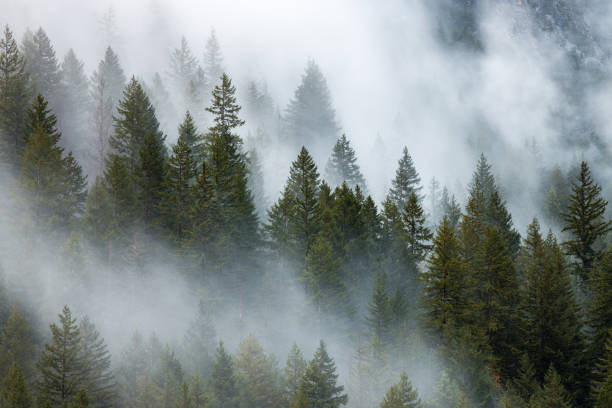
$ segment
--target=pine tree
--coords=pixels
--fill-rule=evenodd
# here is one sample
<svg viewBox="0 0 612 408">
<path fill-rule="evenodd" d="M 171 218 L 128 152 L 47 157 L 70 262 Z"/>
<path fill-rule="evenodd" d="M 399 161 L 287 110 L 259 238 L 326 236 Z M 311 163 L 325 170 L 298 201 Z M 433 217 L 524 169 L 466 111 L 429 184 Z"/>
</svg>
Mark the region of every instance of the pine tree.
<svg viewBox="0 0 612 408">
<path fill-rule="evenodd" d="M 32 195 L 31 203 L 32 211 L 36 215 L 42 226 L 52 227 L 56 224 L 65 228 L 83 209 L 86 195 L 85 188 L 86 183 L 80 167 L 71 154 L 63 157 L 63 149 L 58 145 L 61 135 L 55 127 L 57 118 L 47 108 L 47 101 L 39 94 L 34 103 L 28 112 L 30 118 L 28 126 L 29 130 L 28 142 L 23 155 L 21 173 L 20 177 L 22 186 Z"/>
<path fill-rule="evenodd" d="M 268 218 L 268 223 L 263 226 L 264 231 L 267 243 L 281 261 L 287 258 L 292 254 L 293 244 L 291 236 L 291 219 L 294 213 L 295 203 L 295 197 L 287 184 L 278 200 L 267 212 Z"/>
<path fill-rule="evenodd" d="M 146 231 L 150 231 L 155 227 L 159 225 L 160 219 L 160 205 L 165 192 L 164 180 L 166 179 L 165 147 L 162 140 L 152 133 L 149 133 L 144 136 L 139 152 L 139 159 L 134 171 L 135 183 L 137 187 L 136 204 L 140 217 Z"/>
<path fill-rule="evenodd" d="M 255 408 L 279 408 L 282 404 L 282 400 L 279 385 L 278 376 L 278 370 L 274 358 L 266 355 L 261 347 L 253 335 L 249 335 L 240 345 L 236 353 L 235 363 L 237 380 L 240 388 L 239 394 L 240 402 L 239 406 L 249 406 Z"/>
<path fill-rule="evenodd" d="M 297 159 L 293 162 L 290 171 L 287 187 L 295 198 L 293 213 L 290 218 L 289 230 L 291 239 L 295 242 L 295 254 L 298 264 L 303 264 L 308 253 L 313 244 L 319 228 L 317 206 L 318 208 L 319 183 L 319 174 L 313 159 L 305 147 L 302 147 Z"/>
<path fill-rule="evenodd" d="M 17 167 L 20 163 L 20 157 L 26 141 L 23 136 L 26 131 L 25 127 L 27 115 L 27 109 L 29 102 L 28 75 L 25 70 L 25 58 L 20 52 L 12 32 L 7 25 L 4 29 L 3 35 L 0 39 L 0 159 L 8 161 L 12 166 Z M 2 157 L 3 152 L 6 157 Z"/>
<path fill-rule="evenodd" d="M 225 70 L 223 64 L 223 59 L 220 46 L 216 34 L 216 32 L 213 28 L 205 46 L 204 59 L 204 70 L 205 76 L 211 87 L 219 85 L 220 78 Z"/>
<path fill-rule="evenodd" d="M 520 245 L 520 235 L 514 228 L 511 214 L 508 211 L 498 192 L 496 191 L 492 193 L 489 199 L 488 207 L 486 211 L 486 224 L 496 228 L 500 233 L 505 241 L 511 256 L 514 258 L 518 252 Z"/>
<path fill-rule="evenodd" d="M 441 201 L 442 201 L 442 216 L 446 216 L 453 227 L 453 228 L 457 228 L 459 221 L 461 217 L 461 209 L 459 205 L 456 200 L 454 195 L 449 196 L 448 188 L 444 187 L 443 189 Z"/>
<path fill-rule="evenodd" d="M 283 371 L 282 392 L 284 401 L 287 406 L 292 406 L 295 404 L 299 390 L 300 385 L 305 374 L 308 364 L 304 359 L 302 353 L 294 342 L 290 351 Z"/>
<path fill-rule="evenodd" d="M 31 329 L 19 303 L 15 303 L 12 307 L 10 315 L 3 325 L 0 334 L 0 375 L 4 377 L 8 372 L 10 368 L 13 364 L 17 364 L 22 374 L 28 379 L 34 378 L 34 360 L 35 350 L 33 334 Z"/>
<path fill-rule="evenodd" d="M 441 339 L 444 331 L 447 327 L 460 326 L 464 320 L 469 301 L 468 285 L 465 265 L 461 258 L 460 251 L 460 244 L 457 239 L 454 229 L 447 217 L 444 217 L 438 228 L 436 235 L 433 241 L 433 249 L 428 262 L 428 268 L 421 274 L 422 288 L 422 296 L 420 306 L 422 310 L 423 322 L 431 334 Z"/>
<path fill-rule="evenodd" d="M 88 318 L 84 316 L 79 326 L 79 331 L 81 336 L 80 349 L 80 354 L 83 360 L 83 370 L 80 380 L 87 392 L 88 405 L 98 408 L 114 407 L 117 400 L 117 395 L 116 384 L 113 373 L 111 369 L 111 356 L 105 343 L 96 329 L 94 324 L 90 322 Z"/>
<path fill-rule="evenodd" d="M 237 398 L 238 392 L 233 362 L 231 356 L 226 352 L 222 342 L 220 342 L 217 351 L 216 361 L 214 362 L 209 379 L 209 384 L 214 398 L 212 406 L 215 408 L 234 408 L 238 407 L 238 402 Z"/>
<path fill-rule="evenodd" d="M 342 405 L 346 405 L 348 401 L 347 395 L 343 394 L 344 386 L 337 386 L 338 373 L 337 375 L 334 360 L 328 355 L 325 344 L 321 341 L 319 346 L 309 364 L 299 389 L 297 400 L 294 407 L 299 408 L 309 407 L 316 408 L 337 408 Z"/>
<path fill-rule="evenodd" d="M 370 303 L 368 305 L 368 313 L 367 322 L 371 332 L 377 336 L 384 344 L 388 343 L 390 336 L 392 317 L 392 312 L 389 298 L 385 289 L 385 279 L 383 274 L 379 271 L 377 275 Z"/>
<path fill-rule="evenodd" d="M 417 261 L 423 260 L 432 247 L 429 243 L 433 235 L 425 224 L 425 219 L 424 212 L 415 193 L 411 192 L 403 209 L 402 216 L 406 242 L 411 256 Z"/>
<path fill-rule="evenodd" d="M 387 392 L 382 403 L 380 404 L 380 408 L 418 408 L 422 406 L 416 390 L 413 390 L 412 386 L 405 373 L 402 373 L 399 382 L 391 387 Z"/>
<path fill-rule="evenodd" d="M 123 92 L 123 97 L 118 103 L 117 114 L 114 118 L 114 131 L 109 140 L 109 144 L 112 149 L 112 155 L 120 157 L 129 174 L 134 174 L 137 167 L 142 165 L 139 155 L 145 139 L 148 135 L 151 141 L 150 145 L 163 146 L 165 137 L 159 129 L 159 123 L 155 115 L 155 111 L 141 84 L 133 77 L 130 81 Z"/>
<path fill-rule="evenodd" d="M 2 407 L 9 408 L 28 408 L 32 407 L 32 402 L 31 397 L 28 391 L 26 381 L 23 372 L 17 363 L 13 363 L 2 383 L 2 387 L 0 390 L 0 402 L 2 403 Z"/>
<path fill-rule="evenodd" d="M 608 339 L 605 346 L 605 352 L 601 358 L 597 365 L 597 369 L 600 374 L 600 380 L 594 382 L 593 389 L 593 395 L 596 401 L 595 408 L 601 408 L 608 407 L 612 401 L 612 328 L 609 332 Z"/>
<path fill-rule="evenodd" d="M 606 342 L 612 339 L 609 331 L 612 326 L 612 248 L 609 248 L 595 265 L 592 281 L 592 290 L 593 298 L 590 304 L 589 317 L 589 323 L 593 331 L 589 347 L 589 355 L 592 365 L 605 356 L 606 352 Z M 595 379 L 602 379 L 603 373 L 599 370 L 595 370 Z"/>
<path fill-rule="evenodd" d="M 62 101 L 63 111 L 67 113 L 61 118 L 60 127 L 63 131 L 63 135 L 65 139 L 65 144 L 71 148 L 79 158 L 84 158 L 89 155 L 87 139 L 84 136 L 87 130 L 87 119 L 88 108 L 90 104 L 89 95 L 89 86 L 88 79 L 84 70 L 84 63 L 78 59 L 74 52 L 71 48 L 64 58 L 61 68 L 63 95 Z"/>
<path fill-rule="evenodd" d="M 210 371 L 216 340 L 216 334 L 211 309 L 202 299 L 199 303 L 196 316 L 189 326 L 184 338 L 184 347 L 186 355 L 186 361 L 190 362 L 189 368 L 195 373 L 201 376 L 205 376 Z"/>
<path fill-rule="evenodd" d="M 170 70 L 169 74 L 173 81 L 174 87 L 179 92 L 179 95 L 184 96 L 188 93 L 190 84 L 196 74 L 198 66 L 197 60 L 192 53 L 187 41 L 184 35 L 181 39 L 181 43 L 180 47 L 173 50 L 170 57 Z"/>
<path fill-rule="evenodd" d="M 71 403 L 70 408 L 87 408 L 91 407 L 89 396 L 87 390 L 84 388 L 80 388 L 74 397 L 73 400 L 72 405 Z"/>
<path fill-rule="evenodd" d="M 601 251 L 598 247 L 598 241 L 612 230 L 612 221 L 604 218 L 607 202 L 601 195 L 601 187 L 593 181 L 590 170 L 587 163 L 583 161 L 580 168 L 580 172 L 572 186 L 572 191 L 567 209 L 563 214 L 565 225 L 562 231 L 569 231 L 571 238 L 564 243 L 567 253 L 572 256 L 578 261 L 575 272 L 582 282 L 588 283 L 592 277 L 592 270 L 594 263 L 601 255 Z"/>
<path fill-rule="evenodd" d="M 199 133 L 190 111 L 186 111 L 184 119 L 178 128 L 179 138 L 182 138 L 185 144 L 190 148 L 194 164 L 199 165 L 204 159 L 204 153 L 202 143 L 203 136 Z"/>
<path fill-rule="evenodd" d="M 345 134 L 343 134 L 336 142 L 333 148 L 331 156 L 327 163 L 325 171 L 328 182 L 333 186 L 340 186 L 343 182 L 347 183 L 349 187 L 353 188 L 358 185 L 364 191 L 366 187 L 365 180 L 358 166 L 355 152 Z"/>
<path fill-rule="evenodd" d="M 539 384 L 535 377 L 535 369 L 527 354 L 523 354 L 520 359 L 520 363 L 516 378 L 513 379 L 511 386 L 514 391 L 524 402 L 528 402 L 535 391 L 539 388 Z"/>
<path fill-rule="evenodd" d="M 469 192 L 470 196 L 475 196 L 476 191 L 481 192 L 483 201 L 489 200 L 493 193 L 498 192 L 497 186 L 493 175 L 491 171 L 491 167 L 483 153 L 481 154 L 471 182 L 469 186 Z"/>
<path fill-rule="evenodd" d="M 69 309 L 66 305 L 59 316 L 60 322 L 59 328 L 55 323 L 51 324 L 52 339 L 51 344 L 46 344 L 37 366 L 39 371 L 38 391 L 41 399 L 53 406 L 67 408 L 80 387 L 82 383 L 83 362 L 80 353 L 80 347 L 81 337 L 79 328 Z"/>
<path fill-rule="evenodd" d="M 416 170 L 412 159 L 408 152 L 407 147 L 404 147 L 401 158 L 398 163 L 398 167 L 395 174 L 395 177 L 392 181 L 392 186 L 389 192 L 389 197 L 399 209 L 403 210 L 409 199 L 411 193 L 416 194 L 420 201 L 420 193 L 422 189 L 421 180 L 417 171 Z"/>
<path fill-rule="evenodd" d="M 286 109 L 285 116 L 287 135 L 290 143 L 295 146 L 305 145 L 313 151 L 328 151 L 338 137 L 339 127 L 332 104 L 330 93 L 325 79 L 319 67 L 313 60 L 308 60 L 305 72 L 302 76 L 301 81 Z"/>
<path fill-rule="evenodd" d="M 561 382 L 561 378 L 559 375 L 551 364 L 546 373 L 543 387 L 534 394 L 530 402 L 530 406 L 541 408 L 572 408 L 571 399 Z"/>
<path fill-rule="evenodd" d="M 116 106 L 120 99 L 125 85 L 126 79 L 117 56 L 109 46 L 106 50 L 104 59 L 99 62 L 97 70 L 92 74 L 91 81 L 90 98 L 92 102 L 90 116 L 91 114 L 91 122 L 95 135 L 96 159 L 98 163 L 98 175 L 103 172 L 105 160 L 110 148 L 109 141 L 112 132 L 113 116 L 115 112 Z"/>
</svg>

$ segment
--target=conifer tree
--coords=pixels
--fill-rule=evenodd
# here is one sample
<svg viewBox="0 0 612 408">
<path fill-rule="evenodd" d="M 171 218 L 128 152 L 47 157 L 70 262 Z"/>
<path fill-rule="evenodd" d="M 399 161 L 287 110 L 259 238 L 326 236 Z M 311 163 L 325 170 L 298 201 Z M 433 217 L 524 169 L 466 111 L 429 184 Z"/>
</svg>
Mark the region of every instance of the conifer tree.
<svg viewBox="0 0 612 408">
<path fill-rule="evenodd" d="M 343 393 L 344 387 L 337 385 L 338 373 L 337 375 L 334 360 L 328 355 L 325 344 L 321 341 L 319 346 L 309 364 L 301 384 L 294 407 L 299 408 L 311 407 L 314 408 L 337 408 L 342 405 L 346 405 L 348 401 L 347 395 Z"/>
<path fill-rule="evenodd" d="M 0 159 L 7 160 L 14 168 L 20 164 L 20 157 L 26 141 L 24 135 L 26 131 L 25 127 L 29 102 L 28 75 L 25 70 L 25 60 L 18 47 L 11 31 L 7 24 L 4 28 L 0 42 Z M 5 157 L 1 157 L 1 152 L 5 152 Z"/>
<path fill-rule="evenodd" d="M 318 208 L 319 183 L 319 174 L 313 159 L 303 146 L 297 158 L 291 165 L 289 177 L 287 183 L 287 187 L 295 198 L 295 207 L 292 215 L 290 219 L 290 235 L 295 244 L 296 258 L 299 263 L 303 263 L 308 252 L 314 241 L 319 228 L 317 206 Z"/>
<path fill-rule="evenodd" d="M 371 332 L 377 336 L 383 343 L 387 343 L 390 338 L 390 334 L 392 319 L 392 314 L 390 301 L 385 289 L 385 279 L 383 274 L 380 271 L 377 275 L 370 303 L 368 305 L 368 313 L 367 322 Z"/>
<path fill-rule="evenodd" d="M 223 64 L 223 59 L 220 46 L 216 34 L 216 32 L 213 28 L 209 37 L 207 40 L 204 53 L 204 72 L 206 80 L 209 81 L 210 86 L 213 87 L 220 85 L 220 80 L 222 75 L 225 70 Z"/>
<path fill-rule="evenodd" d="M 428 268 L 421 274 L 422 288 L 422 296 L 420 306 L 422 310 L 423 322 L 428 330 L 440 340 L 444 331 L 448 327 L 459 326 L 464 321 L 468 306 L 468 285 L 465 265 L 461 258 L 460 251 L 460 244 L 457 239 L 455 232 L 448 218 L 444 217 L 438 228 L 436 235 L 433 241 L 433 249 L 428 262 Z"/>
<path fill-rule="evenodd" d="M 545 408 L 571 408 L 572 406 L 571 399 L 564 387 L 561 381 L 561 378 L 551 363 L 545 375 L 543 387 L 536 392 L 531 399 L 530 406 Z"/>
<path fill-rule="evenodd" d="M 305 145 L 313 151 L 329 150 L 338 136 L 339 129 L 326 80 L 317 64 L 312 60 L 308 60 L 305 72 L 302 76 L 301 81 L 286 109 L 285 117 L 289 142 L 295 146 Z"/>
<path fill-rule="evenodd" d="M 601 250 L 598 246 L 598 240 L 605 236 L 608 232 L 612 231 L 612 220 L 604 219 L 607 202 L 601 195 L 601 187 L 593 181 L 588 164 L 583 161 L 580 168 L 580 172 L 572 184 L 572 191 L 567 209 L 563 214 L 565 225 L 562 231 L 569 231 L 571 238 L 564 243 L 567 253 L 575 258 L 578 262 L 575 272 L 582 282 L 588 283 L 592 277 L 592 269 L 595 262 L 601 255 Z"/>
<path fill-rule="evenodd" d="M 74 397 L 73 400 L 72 405 L 71 403 L 70 408 L 87 408 L 91 407 L 90 401 L 87 390 L 84 388 L 80 388 Z"/>
<path fill-rule="evenodd" d="M 209 380 L 209 384 L 214 398 L 212 406 L 215 408 L 234 408 L 238 407 L 238 398 L 237 400 L 238 391 L 232 358 L 225 350 L 222 342 L 220 342 L 217 351 L 216 360 L 213 365 Z"/>
<path fill-rule="evenodd" d="M 34 33 L 26 32 L 22 45 L 24 55 L 26 63 L 25 68 L 29 75 L 31 81 L 31 85 L 35 94 L 42 94 L 50 103 L 54 111 L 61 112 L 61 108 L 60 104 L 63 91 L 61 81 L 62 76 L 59 62 L 57 60 L 55 51 L 45 31 L 41 27 Z"/>
<path fill-rule="evenodd" d="M 248 153 L 247 160 L 248 158 L 248 182 L 247 187 L 252 192 L 253 198 L 253 202 L 257 211 L 258 219 L 265 219 L 265 211 L 268 206 L 267 199 L 265 195 L 265 181 L 260 159 L 257 150 L 251 149 Z"/>
<path fill-rule="evenodd" d="M 159 123 L 155 115 L 155 110 L 139 81 L 133 76 L 123 92 L 123 97 L 118 103 L 117 114 L 114 118 L 114 133 L 110 136 L 109 143 L 112 150 L 112 156 L 118 156 L 122 160 L 130 175 L 134 174 L 137 167 L 143 165 L 140 161 L 140 152 L 144 143 L 145 137 L 149 136 L 150 140 L 149 146 L 163 146 L 165 137 L 159 129 Z"/>
<path fill-rule="evenodd" d="M 430 241 L 433 235 L 425 224 L 425 219 L 424 212 L 415 193 L 411 192 L 405 205 L 402 214 L 402 218 L 404 229 L 406 242 L 411 256 L 417 261 L 423 260 L 431 248 Z"/>
<path fill-rule="evenodd" d="M 186 38 L 182 35 L 180 47 L 173 50 L 170 57 L 170 70 L 169 74 L 173 81 L 175 89 L 184 97 L 189 91 L 190 84 L 194 79 L 198 66 L 197 60 L 192 53 Z"/>
<path fill-rule="evenodd" d="M 470 196 L 475 196 L 476 191 L 481 192 L 482 208 L 485 207 L 484 201 L 488 200 L 492 195 L 494 193 L 498 191 L 494 176 L 491 171 L 491 167 L 483 153 L 481 154 L 478 161 L 477 166 L 472 178 L 469 188 L 469 192 Z"/>
<path fill-rule="evenodd" d="M 32 331 L 19 303 L 15 303 L 12 307 L 9 317 L 3 325 L 0 334 L 0 375 L 5 376 L 12 365 L 17 364 L 22 374 L 28 379 L 34 378 L 34 363 L 35 349 L 33 335 Z"/>
<path fill-rule="evenodd" d="M 513 390 L 525 403 L 529 401 L 533 393 L 539 388 L 539 384 L 535 377 L 535 369 L 527 354 L 523 354 L 521 357 L 519 367 L 516 378 L 513 379 L 511 386 Z"/>
<path fill-rule="evenodd" d="M 205 304 L 202 299 L 198 306 L 197 314 L 190 324 L 184 338 L 184 345 L 186 356 L 186 361 L 190 362 L 189 368 L 195 373 L 201 376 L 205 376 L 210 370 L 212 363 L 216 340 L 216 333 L 210 307 Z"/>
<path fill-rule="evenodd" d="M 32 401 L 23 372 L 17 363 L 13 363 L 9 370 L 7 375 L 4 377 L 0 391 L 2 407 L 11 408 L 28 408 L 32 407 Z"/>
<path fill-rule="evenodd" d="M 160 205 L 166 189 L 163 182 L 166 178 L 165 147 L 162 140 L 157 137 L 152 133 L 149 133 L 144 136 L 139 152 L 139 159 L 134 172 L 135 180 L 135 185 L 137 186 L 136 205 L 143 224 L 146 231 L 150 231 L 154 227 L 159 225 L 160 211 Z"/>
<path fill-rule="evenodd" d="M 333 148 L 331 156 L 328 161 L 325 169 L 327 181 L 333 186 L 339 186 L 345 181 L 350 188 L 358 186 L 365 191 L 365 180 L 358 166 L 355 152 L 345 134 L 343 134 L 336 142 Z"/>
<path fill-rule="evenodd" d="M 204 159 L 204 153 L 202 143 L 203 136 L 199 133 L 190 111 L 186 111 L 183 122 L 180 124 L 178 129 L 179 135 L 190 149 L 193 158 L 194 164 L 199 165 Z"/>
<path fill-rule="evenodd" d="M 402 373 L 400 377 L 400 381 L 392 386 L 390 388 L 387 392 L 382 403 L 380 404 L 380 408 L 418 408 L 422 406 L 416 390 L 413 390 L 412 386 L 405 373 Z"/>
<path fill-rule="evenodd" d="M 403 210 L 409 199 L 410 194 L 415 193 L 420 201 L 420 193 L 422 189 L 420 177 L 415 167 L 411 156 L 409 155 L 407 147 L 403 148 L 402 156 L 398 162 L 398 167 L 395 174 L 395 177 L 392 181 L 392 186 L 389 191 L 389 197 L 399 209 Z"/>
<path fill-rule="evenodd" d="M 597 369 L 600 374 L 600 379 L 594 382 L 593 391 L 593 395 L 596 401 L 595 408 L 603 408 L 609 406 L 612 401 L 612 330 L 611 328 L 605 347 L 605 352 L 601 358 L 597 365 Z"/>
<path fill-rule="evenodd" d="M 86 157 L 86 152 L 88 147 L 85 138 L 88 108 L 90 104 L 89 97 L 89 86 L 88 79 L 84 70 L 84 63 L 78 59 L 74 52 L 71 48 L 64 58 L 61 68 L 63 93 L 62 102 L 63 109 L 66 114 L 61 118 L 60 127 L 62 128 L 66 145 L 71 147 L 80 157 Z"/>
<path fill-rule="evenodd" d="M 448 188 L 444 187 L 442 193 L 441 202 L 442 200 L 442 216 L 446 216 L 451 224 L 455 230 L 458 226 L 461 216 L 461 209 L 459 205 L 456 200 L 454 195 L 449 196 Z"/>
<path fill-rule="evenodd" d="M 82 383 L 83 361 L 80 352 L 81 337 L 79 328 L 69 309 L 66 305 L 59 316 L 60 326 L 51 323 L 52 340 L 50 344 L 46 344 L 38 362 L 39 378 L 37 385 L 40 398 L 45 402 L 58 407 L 67 408 L 80 387 Z"/>
<path fill-rule="evenodd" d="M 298 346 L 294 343 L 289 353 L 283 372 L 282 393 L 284 401 L 287 406 L 292 406 L 295 404 L 301 383 L 306 371 L 308 363 L 304 360 L 303 355 Z"/>
<path fill-rule="evenodd" d="M 590 304 L 589 315 L 589 324 L 593 330 L 592 336 L 590 340 L 589 351 L 590 365 L 594 365 L 597 361 L 605 356 L 606 350 L 606 342 L 611 341 L 610 329 L 612 326 L 612 248 L 609 248 L 595 265 L 592 280 L 592 294 L 593 298 Z M 603 373 L 599 370 L 595 370 L 595 379 L 601 380 Z"/>
<path fill-rule="evenodd" d="M 292 253 L 293 245 L 293 241 L 291 237 L 291 227 L 290 223 L 294 214 L 295 202 L 295 196 L 287 184 L 278 200 L 268 211 L 268 223 L 262 227 L 266 237 L 267 243 L 274 252 L 277 257 L 281 260 L 289 257 Z"/>
<path fill-rule="evenodd" d="M 115 406 L 117 399 L 116 383 L 111 368 L 111 357 L 107 347 L 93 323 L 87 317 L 83 317 L 79 326 L 79 331 L 81 336 L 80 349 L 80 354 L 82 359 L 83 369 L 80 380 L 82 385 L 86 390 L 88 403 L 89 406 L 99 408 L 109 408 Z"/>
</svg>

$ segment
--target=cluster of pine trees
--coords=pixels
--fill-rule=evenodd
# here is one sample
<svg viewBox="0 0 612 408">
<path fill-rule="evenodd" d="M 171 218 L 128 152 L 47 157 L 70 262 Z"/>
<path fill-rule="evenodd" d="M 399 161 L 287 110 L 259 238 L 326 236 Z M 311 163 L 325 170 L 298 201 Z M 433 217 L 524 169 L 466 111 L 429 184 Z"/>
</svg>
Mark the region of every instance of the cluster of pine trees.
<svg viewBox="0 0 612 408">
<path fill-rule="evenodd" d="M 243 340 L 233 355 L 217 340 L 211 308 L 204 300 L 179 349 L 175 351 L 154 336 L 147 341 L 135 333 L 116 364 L 90 319 L 77 320 L 66 306 L 48 335 L 37 331 L 33 310 L 19 306 L 18 295 L 2 293 L 0 347 L 1 405 L 9 407 L 162 407 L 166 408 L 303 407 L 373 406 L 390 407 L 558 407 L 609 406 L 612 394 L 612 222 L 606 216 L 606 202 L 586 162 L 582 162 L 570 181 L 552 173 L 545 214 L 562 225 L 560 236 L 542 230 L 535 218 L 523 236 L 515 229 L 500 188 L 484 155 L 478 161 L 463 209 L 445 188 L 440 196 L 430 196 L 433 215 L 425 212 L 421 181 L 408 148 L 404 148 L 386 199 L 378 206 L 370 195 L 348 137 L 340 136 L 325 81 L 315 63 L 311 61 L 280 125 L 265 91 L 252 84 L 247 97 L 260 142 L 273 127 L 299 150 L 278 200 L 262 212 L 261 181 L 256 152 L 247 153 L 237 129 L 245 124 L 232 80 L 224 73 L 214 32 L 207 46 L 207 69 L 200 68 L 184 39 L 172 57 L 174 86 L 182 91 L 183 116 L 176 143 L 169 147 L 154 107 L 164 101 L 134 76 L 127 82 L 110 47 L 92 78 L 92 122 L 95 133 L 96 165 L 85 171 L 68 147 L 90 149 L 78 143 L 84 124 L 70 120 L 90 104 L 74 96 L 85 95 L 89 86 L 80 62 L 70 52 L 60 68 L 45 32 L 27 33 L 20 49 L 7 26 L 0 43 L 0 166 L 16 180 L 10 199 L 28 215 L 22 226 L 31 248 L 51 237 L 58 246 L 62 263 L 78 280 L 88 258 L 122 273 L 143 276 L 162 259 L 196 286 L 217 289 L 239 306 L 241 318 L 255 313 L 260 298 L 279 288 L 280 275 L 288 270 L 307 295 L 308 303 L 295 319 L 320 336 L 332 326 L 351 350 L 351 366 L 345 379 L 351 399 L 344 393 L 335 364 L 322 341 L 309 363 L 295 345 L 283 371 L 252 335 Z M 436 383 L 423 403 L 405 373 L 415 374 L 420 353 L 441 367 Z M 332 149 L 323 180 L 307 147 Z M 206 88 L 211 94 L 210 104 L 203 102 Z"/>
</svg>

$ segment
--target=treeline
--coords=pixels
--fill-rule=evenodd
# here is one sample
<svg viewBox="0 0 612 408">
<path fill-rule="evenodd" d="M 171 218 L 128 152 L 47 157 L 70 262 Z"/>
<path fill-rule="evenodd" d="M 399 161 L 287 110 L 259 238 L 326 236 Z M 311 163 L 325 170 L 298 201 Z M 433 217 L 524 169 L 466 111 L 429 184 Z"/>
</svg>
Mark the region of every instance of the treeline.
<svg viewBox="0 0 612 408">
<path fill-rule="evenodd" d="M 282 131 L 304 145 L 334 143 L 323 181 L 310 151 L 303 146 L 290 167 L 285 187 L 262 221 L 258 216 L 253 181 L 262 182 L 255 157 L 246 152 L 236 130 L 244 124 L 231 79 L 220 71 L 208 108 L 198 97 L 179 125 L 177 143 L 168 147 L 146 88 L 133 76 L 114 103 L 104 97 L 96 127 L 100 130 L 100 168 L 90 186 L 79 161 L 62 147 L 61 123 L 51 106 L 56 105 L 67 119 L 72 111 L 65 102 L 53 102 L 54 53 L 42 29 L 25 40 L 21 52 L 7 26 L 0 47 L 1 164 L 16 177 L 11 206 L 22 208 L 28 219 L 19 225 L 32 248 L 53 236 L 61 265 L 82 274 L 96 273 L 88 262 L 119 271 L 119 276 L 144 275 L 158 263 L 181 266 L 174 273 L 188 277 L 194 286 L 223 291 L 244 320 L 262 311 L 262 297 L 282 311 L 285 274 L 289 274 L 307 294 L 308 305 L 291 317 L 319 335 L 332 327 L 350 349 L 352 363 L 345 379 L 351 400 L 337 382 L 339 376 L 323 342 L 308 364 L 295 346 L 282 373 L 272 355 L 266 354 L 253 336 L 243 341 L 233 356 L 219 343 L 205 298 L 180 350 L 174 351 L 154 337 L 147 341 L 135 334 L 115 367 L 94 325 L 86 319 L 77 322 L 67 307 L 61 312 L 59 325 L 51 324 L 51 336 L 35 333 L 32 317 L 16 305 L 2 316 L 1 350 L 3 403 L 12 407 L 124 406 L 145 407 L 237 407 L 250 406 L 337 407 L 341 405 L 394 407 L 517 406 L 536 407 L 609 406 L 612 390 L 612 250 L 609 239 L 612 222 L 606 218 L 606 202 L 585 161 L 570 182 L 559 176 L 548 191 L 549 217 L 558 217 L 564 231 L 558 238 L 534 219 L 522 238 L 516 229 L 486 157 L 481 155 L 469 187 L 467 203 L 463 209 L 446 188 L 432 200 L 431 214 L 426 214 L 420 177 L 407 148 L 403 150 L 389 193 L 379 207 L 370 196 L 348 137 L 340 135 L 330 105 L 312 107 L 314 101 L 329 101 L 325 81 L 311 62 L 287 112 Z M 404 372 L 416 374 L 415 363 L 424 359 L 441 371 L 436 385 L 423 404 Z M 96 73 L 102 78 L 107 70 L 119 72 L 111 49 Z M 200 131 L 204 111 L 211 121 L 205 134 Z M 219 49 L 212 41 L 207 48 L 212 62 Z M 315 118 L 321 119 L 329 133 L 319 133 Z M 193 63 L 191 72 L 211 79 Z M 100 79 L 100 86 L 122 82 Z M 252 99 L 265 98 L 255 88 Z"/>
</svg>

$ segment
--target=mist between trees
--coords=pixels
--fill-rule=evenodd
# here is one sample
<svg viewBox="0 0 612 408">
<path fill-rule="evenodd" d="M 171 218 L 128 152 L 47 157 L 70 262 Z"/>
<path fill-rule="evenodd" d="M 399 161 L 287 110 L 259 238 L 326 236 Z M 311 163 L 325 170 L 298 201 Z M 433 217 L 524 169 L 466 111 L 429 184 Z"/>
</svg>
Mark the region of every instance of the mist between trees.
<svg viewBox="0 0 612 408">
<path fill-rule="evenodd" d="M 423 182 L 417 164 L 428 160 L 413 154 L 410 142 L 393 156 L 394 175 L 384 182 L 361 171 L 361 155 L 335 111 L 327 81 L 320 66 L 310 58 L 288 105 L 281 111 L 264 82 L 247 81 L 237 90 L 224 59 L 216 30 L 210 31 L 201 62 L 184 37 L 169 55 L 169 63 L 148 81 L 125 73 L 118 54 L 110 45 L 90 76 L 72 49 L 61 63 L 45 30 L 26 31 L 20 44 L 6 25 L 0 41 L 0 271 L 0 407 L 159 407 L 170 408 L 323 407 L 609 407 L 612 398 L 612 223 L 607 211 L 606 144 L 599 139 L 563 141 L 573 146 L 601 147 L 594 159 L 541 164 L 524 186 L 486 153 L 471 151 L 473 172 L 465 187 L 441 183 L 457 176 L 447 162 L 429 182 Z M 456 15 L 462 29 L 440 27 L 440 42 L 468 53 L 484 53 L 486 28 L 477 28 L 478 13 Z M 378 136 L 366 160 L 390 166 L 384 140 Z M 111 12 L 102 21 L 110 44 L 116 41 Z M 520 212 L 521 222 L 514 222 L 508 201 Z M 534 143 L 523 150 L 540 155 Z"/>
</svg>

